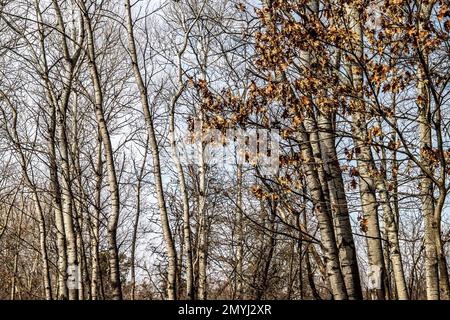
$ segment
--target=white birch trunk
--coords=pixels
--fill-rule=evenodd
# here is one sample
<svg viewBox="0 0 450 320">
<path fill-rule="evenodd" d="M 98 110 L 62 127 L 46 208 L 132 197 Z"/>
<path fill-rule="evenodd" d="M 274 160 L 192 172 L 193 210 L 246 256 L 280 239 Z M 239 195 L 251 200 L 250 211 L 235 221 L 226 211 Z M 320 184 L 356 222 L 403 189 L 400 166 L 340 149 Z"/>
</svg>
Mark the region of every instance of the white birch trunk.
<svg viewBox="0 0 450 320">
<path fill-rule="evenodd" d="M 166 250 L 168 258 L 167 285 L 167 295 L 169 300 L 176 300 L 176 293 L 177 256 L 173 237 L 169 222 L 169 219 L 164 194 L 161 172 L 159 149 L 152 117 L 148 100 L 147 89 L 144 83 L 139 66 L 133 30 L 133 22 L 131 13 L 130 0 L 125 0 L 126 16 L 126 21 L 128 36 L 128 49 L 137 86 L 139 90 L 141 103 L 147 128 L 150 147 L 152 152 L 153 168 L 153 173 L 156 189 L 156 196 L 160 211 L 160 218 Z"/>
<path fill-rule="evenodd" d="M 108 243 L 110 278 L 113 294 L 113 299 L 118 300 L 122 300 L 122 290 L 120 277 L 119 254 L 117 244 L 117 228 L 119 220 L 120 206 L 119 190 L 110 135 L 104 114 L 103 105 L 103 94 L 99 71 L 96 62 L 95 41 L 91 22 L 89 14 L 83 1 L 80 1 L 80 8 L 83 15 L 84 24 L 87 36 L 87 41 L 89 64 L 89 69 L 94 89 L 94 102 L 95 114 L 105 154 L 109 190 L 111 197 L 111 212 L 108 221 L 107 227 Z"/>
</svg>

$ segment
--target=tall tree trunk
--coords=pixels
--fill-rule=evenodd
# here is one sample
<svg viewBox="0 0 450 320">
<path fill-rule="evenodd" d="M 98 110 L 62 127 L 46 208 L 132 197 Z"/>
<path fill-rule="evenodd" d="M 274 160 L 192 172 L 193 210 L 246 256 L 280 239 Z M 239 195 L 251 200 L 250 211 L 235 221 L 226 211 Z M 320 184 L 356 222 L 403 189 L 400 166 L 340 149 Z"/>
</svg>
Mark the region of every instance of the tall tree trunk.
<svg viewBox="0 0 450 320">
<path fill-rule="evenodd" d="M 98 288 L 103 289 L 100 266 L 99 245 L 100 223 L 102 207 L 101 196 L 103 176 L 103 158 L 102 141 L 100 136 L 98 133 L 97 144 L 97 161 L 95 171 L 96 178 L 95 185 L 95 200 L 94 204 L 95 208 L 95 214 L 91 220 L 92 221 L 91 232 L 91 270 L 91 294 L 93 300 L 99 300 L 101 295 Z"/>
<path fill-rule="evenodd" d="M 305 127 L 309 134 L 308 139 L 302 141 L 309 141 L 313 158 L 311 158 L 311 162 L 323 162 L 324 164 L 317 164 L 317 176 L 323 199 L 321 204 L 323 210 L 329 217 L 331 225 L 328 228 L 336 242 L 338 251 L 337 261 L 339 268 L 338 272 L 343 279 L 343 288 L 338 289 L 341 293 L 337 295 L 335 290 L 331 290 L 335 297 L 339 296 L 339 299 L 357 299 L 362 297 L 360 285 L 359 274 L 348 212 L 344 189 L 342 189 L 343 195 L 339 194 L 336 186 L 340 187 L 338 179 L 342 179 L 335 149 L 331 120 L 328 115 L 321 114 L 322 110 L 318 110 L 316 115 L 311 111 L 304 121 Z M 319 1 L 313 0 L 308 3 L 306 14 L 313 15 L 317 20 L 320 7 Z M 303 52 L 302 55 L 308 65 L 312 63 L 314 58 L 309 52 Z M 336 287 L 337 283 L 332 284 L 334 280 L 328 278 L 331 285 Z M 338 66 L 340 57 L 338 54 L 336 63 Z M 329 161 L 337 161 L 337 169 L 335 164 Z M 312 96 L 308 99 L 315 100 Z M 334 176 L 329 175 L 334 172 Z"/>
<path fill-rule="evenodd" d="M 301 142 L 300 146 L 306 182 L 314 207 L 315 212 L 318 220 L 322 244 L 324 251 L 325 262 L 327 277 L 329 280 L 333 297 L 337 300 L 347 299 L 348 297 L 342 273 L 340 268 L 339 253 L 336 243 L 332 219 L 332 215 L 328 208 L 318 174 L 311 144 L 309 137 L 303 125 L 300 126 L 298 134 Z"/>
<path fill-rule="evenodd" d="M 76 94 L 74 96 L 72 106 L 72 126 L 70 135 L 71 137 L 70 155 L 71 163 L 70 169 L 74 184 L 71 192 L 76 195 L 73 199 L 73 204 L 74 224 L 76 235 L 76 241 L 79 265 L 77 279 L 79 280 L 79 284 L 78 300 L 85 300 L 85 283 L 84 278 L 89 276 L 85 273 L 86 263 L 86 259 L 83 235 L 83 204 L 86 200 L 84 197 L 84 192 L 81 180 L 81 169 L 79 155 L 79 147 L 78 142 L 79 136 L 78 129 L 78 98 Z"/>
<path fill-rule="evenodd" d="M 176 168 L 178 177 L 183 206 L 183 247 L 186 257 L 186 287 L 187 299 L 192 300 L 195 298 L 194 278 L 194 272 L 192 246 L 190 218 L 190 211 L 188 190 L 187 189 L 185 176 L 178 149 L 175 132 L 175 126 L 176 104 L 185 87 L 183 80 L 183 72 L 181 63 L 181 59 L 187 47 L 190 28 L 186 33 L 182 46 L 177 54 L 177 64 L 178 88 L 171 100 L 170 106 L 169 123 L 169 135 L 172 153 Z"/>
<path fill-rule="evenodd" d="M 105 118 L 103 106 L 103 95 L 100 77 L 96 61 L 95 40 L 90 17 L 84 2 L 80 1 L 80 8 L 82 13 L 87 36 L 87 40 L 89 65 L 89 69 L 94 89 L 94 94 L 95 114 L 104 150 L 107 166 L 108 182 L 109 190 L 111 197 L 111 211 L 108 219 L 107 230 L 110 274 L 110 279 L 113 295 L 113 299 L 118 300 L 122 300 L 122 291 L 120 275 L 119 254 L 117 244 L 117 229 L 119 220 L 120 206 L 119 189 L 117 179 L 113 152 L 110 135 Z"/>
<path fill-rule="evenodd" d="M 439 281 L 438 266 L 437 247 L 435 234 L 436 224 L 434 217 L 434 206 L 433 183 L 430 177 L 423 173 L 420 183 L 421 192 L 422 212 L 424 219 L 424 234 L 425 256 L 425 271 L 427 300 L 439 300 Z M 421 151 L 425 151 L 432 147 L 431 122 L 431 109 L 429 95 L 426 84 L 426 78 L 422 66 L 418 73 L 418 91 L 422 99 L 419 105 L 419 112 L 418 119 L 419 125 L 420 147 Z M 426 157 L 422 157 L 422 163 L 431 169 L 431 163 Z"/>
<path fill-rule="evenodd" d="M 36 2 L 36 11 L 38 26 L 41 58 L 41 67 L 43 71 L 42 78 L 43 86 L 45 90 L 47 102 L 50 108 L 49 112 L 47 146 L 49 161 L 50 189 L 56 229 L 58 261 L 57 260 L 58 272 L 58 282 L 57 299 L 68 299 L 68 291 L 66 283 L 67 279 L 67 264 L 66 237 L 64 226 L 64 220 L 62 211 L 61 192 L 58 175 L 57 159 L 56 152 L 56 137 L 57 115 L 58 103 L 50 81 L 45 42 L 45 32 L 43 26 L 42 16 L 38 2 Z M 59 18 L 58 23 L 61 23 Z"/>
<path fill-rule="evenodd" d="M 398 218 L 391 204 L 391 197 L 388 191 L 387 164 L 387 157 L 385 148 L 384 147 L 380 149 L 382 154 L 380 179 L 377 183 L 377 188 L 379 192 L 381 205 L 383 210 L 385 235 L 386 233 L 387 240 L 387 249 L 386 247 L 387 259 L 386 268 L 389 273 L 392 267 L 394 283 L 398 299 L 403 300 L 409 300 L 403 266 L 398 234 Z M 391 168 L 392 172 L 397 169 Z"/>
<path fill-rule="evenodd" d="M 49 159 L 50 181 L 50 190 L 52 197 L 53 210 L 55 219 L 58 258 L 57 262 L 58 268 L 58 289 L 57 298 L 64 300 L 68 298 L 68 291 L 66 283 L 67 279 L 67 265 L 66 236 L 64 226 L 64 220 L 62 211 L 61 192 L 58 175 L 55 146 L 55 129 L 56 115 L 55 108 L 53 105 L 52 112 L 51 127 L 48 142 Z"/>
<path fill-rule="evenodd" d="M 243 205 L 242 201 L 243 175 L 243 171 L 242 164 L 237 164 L 236 178 L 237 190 L 237 200 L 236 202 L 237 204 L 235 221 L 236 235 L 236 267 L 235 265 L 236 273 L 236 286 L 235 300 L 243 299 L 244 295 L 243 288 L 243 265 L 244 259 L 243 254 L 244 228 L 242 216 Z"/>
<path fill-rule="evenodd" d="M 198 240 L 198 255 L 199 259 L 198 282 L 198 293 L 197 298 L 201 300 L 206 300 L 207 296 L 207 273 L 208 245 L 207 241 L 209 224 L 206 206 L 206 174 L 205 151 L 206 145 L 203 141 L 203 137 L 202 136 L 197 146 L 198 176 L 197 199 L 198 203 L 197 212 L 199 221 Z M 204 121 L 203 120 L 203 111 L 199 109 L 200 132 L 203 132 Z"/>
<path fill-rule="evenodd" d="M 330 205 L 333 216 L 337 245 L 339 253 L 341 267 L 349 299 L 354 300 L 362 299 L 362 293 L 355 246 L 353 237 L 343 179 L 335 144 L 335 136 L 332 121 L 336 117 L 335 113 L 329 114 L 325 114 L 319 113 L 318 120 L 319 137 L 323 153 L 323 158 L 325 165 L 326 182 L 327 182 L 330 195 Z"/>
<path fill-rule="evenodd" d="M 62 195 L 61 200 L 61 205 L 66 239 L 67 261 L 67 271 L 70 282 L 70 288 L 68 288 L 68 295 L 70 300 L 74 300 L 78 299 L 78 289 L 79 283 L 76 283 L 78 264 L 76 237 L 74 228 L 72 207 L 73 203 L 71 185 L 70 165 L 67 132 L 67 113 L 71 95 L 75 64 L 79 58 L 84 37 L 84 33 L 81 27 L 77 40 L 78 48 L 71 56 L 67 40 L 68 36 L 66 32 L 65 25 L 60 7 L 56 0 L 52 0 L 53 7 L 56 15 L 58 29 L 61 39 L 61 50 L 63 54 L 64 75 L 63 76 L 64 88 L 57 111 L 57 123 L 59 131 L 59 137 L 61 160 L 61 172 L 62 176 L 61 191 Z M 78 20 L 81 21 L 81 16 Z"/>
<path fill-rule="evenodd" d="M 379 183 L 380 195 L 380 201 L 382 205 L 384 216 L 384 225 L 386 233 L 389 258 L 392 263 L 392 267 L 395 285 L 397 293 L 398 299 L 403 300 L 409 300 L 405 279 L 398 235 L 398 231 L 394 213 L 392 209 L 386 186 L 386 180 Z"/>
<path fill-rule="evenodd" d="M 139 66 L 134 36 L 130 2 L 129 0 L 125 0 L 126 13 L 127 17 L 128 48 L 135 78 L 140 94 L 140 98 L 148 133 L 150 147 L 152 152 L 153 168 L 153 174 L 155 182 L 157 199 L 160 211 L 160 218 L 163 232 L 163 236 L 166 247 L 168 258 L 167 287 L 167 295 L 169 300 L 176 300 L 176 289 L 177 259 L 175 244 L 170 226 L 168 214 L 164 195 L 161 171 L 159 149 L 148 99 L 147 88 L 143 80 Z"/>
<path fill-rule="evenodd" d="M 36 190 L 34 190 L 34 194 L 35 198 L 34 200 L 36 203 L 36 208 L 38 213 L 39 231 L 39 239 L 41 255 L 43 270 L 43 277 L 44 291 L 46 300 L 52 300 L 52 292 L 51 279 L 49 267 L 49 260 L 46 241 L 46 229 L 45 218 L 42 209 L 41 205 L 38 199 Z"/>
<path fill-rule="evenodd" d="M 56 241 L 58 257 L 57 263 L 58 269 L 58 286 L 57 299 L 68 299 L 68 291 L 66 283 L 67 279 L 67 263 L 66 240 L 66 236 L 64 226 L 64 220 L 62 211 L 61 192 L 58 174 L 58 170 L 56 158 L 55 136 L 56 132 L 56 106 L 49 100 L 49 105 L 51 106 L 50 115 L 49 138 L 48 136 L 47 148 L 49 155 L 50 188 L 52 200 L 52 205 L 54 214 L 56 230 Z"/>
<path fill-rule="evenodd" d="M 73 274 L 78 267 L 76 236 L 74 226 L 72 209 L 73 203 L 72 199 L 70 170 L 68 157 L 69 157 L 67 144 L 66 127 L 66 112 L 64 107 L 59 109 L 59 135 L 61 159 L 62 177 L 61 189 L 62 191 L 62 209 L 65 233 L 66 237 L 68 271 L 70 279 L 76 278 Z M 78 289 L 74 287 L 73 283 L 68 290 L 70 300 L 74 300 L 78 299 Z M 68 97 L 69 93 L 67 93 L 67 101 Z"/>
<path fill-rule="evenodd" d="M 367 239 L 370 281 L 380 279 L 382 284 L 384 283 L 385 273 L 385 269 L 378 215 L 378 205 L 376 197 L 376 184 L 373 175 L 376 171 L 375 165 L 370 147 L 368 137 L 366 118 L 367 112 L 363 92 L 363 72 L 360 63 L 363 63 L 363 28 L 359 10 L 356 6 L 346 5 L 347 14 L 349 19 L 350 27 L 354 37 L 353 52 L 357 60 L 355 63 L 351 63 L 348 70 L 352 80 L 351 84 L 356 95 L 351 102 L 352 108 L 352 128 L 353 138 L 359 174 L 359 186 L 363 218 L 367 227 Z M 372 299 L 378 299 L 383 300 L 385 296 L 385 292 L 383 284 L 371 289 L 371 293 Z"/>
<path fill-rule="evenodd" d="M 442 300 L 450 300 L 449 283 L 449 278 L 446 258 L 444 250 L 442 238 L 441 233 L 441 218 L 442 212 L 444 205 L 446 196 L 446 192 L 445 188 L 441 188 L 439 197 L 436 202 L 434 215 L 435 225 L 434 232 L 436 248 L 436 253 L 438 262 L 439 276 L 440 298 Z"/>
</svg>

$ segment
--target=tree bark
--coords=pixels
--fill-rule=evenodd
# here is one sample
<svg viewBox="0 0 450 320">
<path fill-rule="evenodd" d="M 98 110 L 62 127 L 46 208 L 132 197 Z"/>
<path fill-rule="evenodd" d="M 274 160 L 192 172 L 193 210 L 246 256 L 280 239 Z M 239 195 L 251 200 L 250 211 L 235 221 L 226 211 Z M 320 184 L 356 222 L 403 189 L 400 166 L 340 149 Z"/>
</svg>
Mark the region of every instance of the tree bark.
<svg viewBox="0 0 450 320">
<path fill-rule="evenodd" d="M 102 141 L 100 136 L 98 133 L 97 142 L 97 161 L 95 171 L 96 180 L 95 183 L 95 200 L 94 204 L 95 208 L 94 215 L 90 222 L 92 223 L 91 230 L 91 270 L 91 294 L 93 300 L 99 300 L 101 295 L 102 290 L 98 290 L 103 288 L 101 275 L 99 250 L 100 223 L 102 207 L 101 198 L 103 175 L 103 158 Z"/>
<path fill-rule="evenodd" d="M 110 135 L 104 114 L 103 103 L 103 95 L 101 82 L 96 60 L 95 44 L 94 39 L 94 34 L 89 14 L 86 8 L 84 1 L 80 1 L 80 8 L 82 13 L 87 36 L 87 41 L 89 65 L 89 69 L 94 89 L 94 100 L 95 114 L 105 154 L 107 168 L 109 191 L 111 195 L 111 212 L 108 221 L 107 227 L 110 276 L 110 280 L 113 293 L 113 299 L 118 300 L 122 300 L 122 291 L 120 275 L 119 254 L 117 244 L 117 229 L 119 220 L 120 206 L 119 190 L 114 160 L 114 153 L 112 147 Z"/>
<path fill-rule="evenodd" d="M 422 172 L 422 177 L 420 182 L 421 194 L 422 210 L 424 221 L 425 270 L 426 284 L 427 300 L 439 300 L 440 295 L 439 288 L 439 281 L 437 247 L 435 234 L 436 224 L 434 217 L 434 207 L 433 184 L 432 179 Z M 427 89 L 425 76 L 423 68 L 419 68 L 418 77 L 418 92 L 423 99 L 421 104 L 419 104 L 419 113 L 418 118 L 419 126 L 420 150 L 426 150 L 432 147 L 431 124 L 431 115 L 429 94 Z M 420 160 L 429 168 L 432 166 L 429 160 L 424 157 Z"/>
<path fill-rule="evenodd" d="M 243 171 L 242 164 L 237 164 L 236 180 L 237 186 L 237 199 L 236 203 L 237 203 L 235 222 L 236 234 L 236 279 L 235 300 L 243 299 L 244 295 L 243 276 L 243 266 L 244 258 L 243 254 L 244 236 L 244 229 L 242 213 L 243 207 L 242 199 L 243 177 Z"/>
<path fill-rule="evenodd" d="M 323 159 L 325 168 L 326 180 L 330 195 L 330 207 L 332 211 L 337 244 L 339 251 L 340 263 L 349 299 L 354 300 L 362 299 L 362 293 L 355 246 L 352 232 L 344 183 L 335 145 L 335 136 L 332 122 L 335 117 L 335 113 L 329 114 L 324 114 L 320 113 L 318 117 L 319 138 L 321 143 Z"/>
<path fill-rule="evenodd" d="M 128 49 L 136 82 L 140 93 L 140 98 L 148 133 L 150 147 L 152 152 L 153 168 L 153 172 L 156 188 L 156 194 L 160 212 L 160 217 L 165 245 L 168 258 L 167 285 L 167 295 L 169 300 L 176 300 L 176 289 L 177 259 L 176 251 L 168 216 L 162 182 L 159 149 L 152 117 L 149 104 L 146 85 L 144 83 L 139 66 L 134 36 L 130 2 L 129 0 L 125 0 L 125 6 L 127 18 L 126 22 L 128 35 Z"/>
<path fill-rule="evenodd" d="M 385 273 L 385 269 L 380 229 L 378 218 L 378 205 L 376 197 L 376 186 L 374 176 L 376 169 L 372 154 L 368 140 L 366 117 L 367 112 L 363 92 L 363 72 L 359 64 L 363 62 L 363 28 L 358 8 L 346 5 L 347 14 L 349 19 L 350 27 L 354 37 L 353 49 L 353 53 L 357 60 L 355 63 L 350 63 L 348 72 L 351 77 L 353 89 L 356 96 L 351 102 L 352 108 L 352 128 L 353 138 L 359 174 L 359 188 L 364 221 L 367 227 L 367 238 L 369 269 L 369 273 L 375 272 L 380 273 L 375 277 L 381 277 L 381 283 L 384 283 Z M 383 284 L 378 288 L 372 288 L 371 293 L 372 299 L 376 299 L 383 300 L 385 296 L 385 290 Z"/>
<path fill-rule="evenodd" d="M 198 293 L 197 298 L 200 300 L 206 300 L 207 296 L 207 263 L 208 255 L 207 257 L 208 245 L 207 241 L 208 235 L 208 217 L 206 207 L 206 175 L 205 150 L 206 146 L 203 140 L 203 134 L 197 146 L 198 175 L 197 198 L 197 212 L 199 221 L 198 238 L 198 258 L 199 263 L 198 276 Z M 203 118 L 203 111 L 199 109 L 199 114 L 200 132 L 203 132 L 203 127 L 204 123 Z"/>
<path fill-rule="evenodd" d="M 303 125 L 301 125 L 298 133 L 301 143 L 300 148 L 301 150 L 306 182 L 312 200 L 319 225 L 327 275 L 330 282 L 331 290 L 333 297 L 337 300 L 348 299 L 348 295 L 346 289 L 342 273 L 340 268 L 339 253 L 336 243 L 331 213 L 327 208 L 326 199 L 321 186 L 319 177 L 316 168 L 317 164 L 315 163 L 311 143 Z"/>
<path fill-rule="evenodd" d="M 175 132 L 175 125 L 176 105 L 179 98 L 185 89 L 185 85 L 183 81 L 183 72 L 181 62 L 182 57 L 187 47 L 189 38 L 188 39 L 189 33 L 195 22 L 190 27 L 186 32 L 182 46 L 177 54 L 177 80 L 178 88 L 171 100 L 170 106 L 169 123 L 169 135 L 173 159 L 176 167 L 183 206 L 183 247 L 186 257 L 186 291 L 188 300 L 193 300 L 195 297 L 194 274 L 193 258 L 190 219 L 190 213 L 189 198 L 184 171 L 178 151 Z"/>
<path fill-rule="evenodd" d="M 391 260 L 394 279 L 398 299 L 403 300 L 409 300 L 403 266 L 398 235 L 398 230 L 394 213 L 392 209 L 386 185 L 386 181 L 384 180 L 379 183 L 380 195 L 380 201 L 382 205 L 384 216 L 384 224 L 387 240 L 389 259 Z"/>
</svg>

